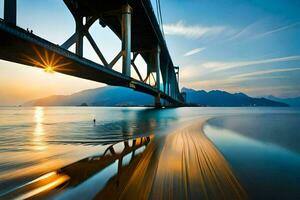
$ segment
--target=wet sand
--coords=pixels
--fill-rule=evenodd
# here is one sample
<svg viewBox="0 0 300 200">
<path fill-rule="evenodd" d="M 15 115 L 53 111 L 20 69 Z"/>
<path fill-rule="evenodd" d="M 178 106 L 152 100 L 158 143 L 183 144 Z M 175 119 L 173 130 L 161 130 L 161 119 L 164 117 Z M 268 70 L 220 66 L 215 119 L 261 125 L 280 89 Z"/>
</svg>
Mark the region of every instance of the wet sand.
<svg viewBox="0 0 300 200">
<path fill-rule="evenodd" d="M 93 185 L 96 189 L 93 190 L 93 195 L 89 192 L 91 199 L 183 199 L 247 199 L 247 195 L 239 183 L 227 162 L 221 154 L 212 143 L 205 135 L 202 130 L 203 125 L 206 119 L 198 119 L 185 124 L 184 126 L 174 130 L 162 137 L 151 137 L 151 140 L 141 140 L 138 147 L 136 142 L 128 143 L 124 142 L 124 149 L 117 154 L 113 148 L 107 150 L 113 154 L 109 157 L 89 158 L 81 161 L 57 171 L 58 177 L 64 177 L 64 181 L 62 185 L 57 185 L 34 195 L 30 198 L 39 199 L 39 198 L 64 197 L 59 199 L 67 199 L 72 197 L 72 194 L 68 196 L 64 194 L 68 187 L 75 188 L 81 183 L 86 182 L 98 171 L 103 170 L 100 166 L 107 162 L 118 161 L 118 168 L 117 173 L 110 178 L 102 188 Z M 129 164 L 125 165 L 122 164 L 126 155 L 132 155 Z M 142 146 L 145 146 L 145 150 L 139 154 L 135 154 L 135 151 Z M 88 192 L 83 190 L 83 193 L 73 194 L 74 196 Z M 84 176 L 79 169 L 83 169 Z M 47 184 L 52 183 L 51 179 Z"/>
</svg>

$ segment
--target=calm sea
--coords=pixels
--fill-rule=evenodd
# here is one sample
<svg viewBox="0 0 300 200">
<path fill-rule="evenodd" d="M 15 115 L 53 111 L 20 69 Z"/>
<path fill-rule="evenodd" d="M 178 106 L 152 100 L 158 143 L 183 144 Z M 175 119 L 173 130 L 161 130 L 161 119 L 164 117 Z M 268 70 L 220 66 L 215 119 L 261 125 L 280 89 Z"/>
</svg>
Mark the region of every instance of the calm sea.
<svg viewBox="0 0 300 200">
<path fill-rule="evenodd" d="M 270 199 L 300 199 L 300 142 L 300 109 L 292 108 L 187 108 L 165 109 L 160 110 L 147 108 L 116 108 L 94 107 L 0 107 L 0 194 L 6 192 L 31 180 L 45 173 L 76 161 L 87 156 L 103 151 L 109 144 L 126 139 L 153 134 L 157 137 L 164 134 L 170 129 L 191 120 L 201 117 L 211 117 L 204 129 L 205 133 L 225 157 L 244 188 L 251 198 Z M 92 119 L 96 119 L 95 124 Z"/>
</svg>

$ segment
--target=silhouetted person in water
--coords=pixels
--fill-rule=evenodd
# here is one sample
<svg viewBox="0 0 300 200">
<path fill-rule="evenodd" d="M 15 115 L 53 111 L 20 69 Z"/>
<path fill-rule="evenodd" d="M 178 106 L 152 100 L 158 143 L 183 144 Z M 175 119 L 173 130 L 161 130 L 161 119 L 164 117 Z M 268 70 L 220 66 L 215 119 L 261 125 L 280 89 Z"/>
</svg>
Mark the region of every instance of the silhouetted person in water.
<svg viewBox="0 0 300 200">
<path fill-rule="evenodd" d="M 96 119 L 94 117 L 93 122 L 95 126 L 96 123 Z"/>
</svg>

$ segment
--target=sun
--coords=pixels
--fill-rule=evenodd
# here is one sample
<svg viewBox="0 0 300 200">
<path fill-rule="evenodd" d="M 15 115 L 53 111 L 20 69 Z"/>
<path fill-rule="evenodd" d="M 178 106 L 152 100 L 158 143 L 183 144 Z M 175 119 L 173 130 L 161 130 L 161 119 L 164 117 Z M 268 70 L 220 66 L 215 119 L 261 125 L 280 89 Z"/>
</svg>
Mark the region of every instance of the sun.
<svg viewBox="0 0 300 200">
<path fill-rule="evenodd" d="M 48 73 L 54 73 L 54 67 L 50 66 L 52 65 L 48 65 L 44 67 L 44 71 Z"/>
<path fill-rule="evenodd" d="M 35 50 L 36 55 L 35 57 L 27 56 L 28 55 L 23 55 L 23 58 L 22 58 L 25 62 L 37 67 L 43 68 L 45 72 L 49 73 L 53 73 L 58 70 L 59 71 L 70 71 L 70 69 L 65 69 L 64 67 L 72 63 L 70 62 L 64 62 L 62 57 L 52 52 L 48 52 L 46 49 L 42 50 L 39 51 L 36 47 L 33 47 L 34 52 Z"/>
</svg>

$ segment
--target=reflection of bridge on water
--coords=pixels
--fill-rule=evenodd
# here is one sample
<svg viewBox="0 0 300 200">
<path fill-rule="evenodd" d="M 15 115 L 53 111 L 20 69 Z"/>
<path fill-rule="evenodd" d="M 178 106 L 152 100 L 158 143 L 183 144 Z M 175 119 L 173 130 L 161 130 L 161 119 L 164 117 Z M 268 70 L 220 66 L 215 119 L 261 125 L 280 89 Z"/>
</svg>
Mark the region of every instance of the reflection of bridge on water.
<svg viewBox="0 0 300 200">
<path fill-rule="evenodd" d="M 92 156 L 71 164 L 56 171 L 48 173 L 28 183 L 12 192 L 0 198 L 8 199 L 43 198 L 49 198 L 56 197 L 64 199 L 74 199 L 80 195 L 84 196 L 87 199 L 91 199 L 97 195 L 101 190 L 105 190 L 105 188 L 110 186 L 109 182 L 113 182 L 113 186 L 117 188 L 119 184 L 119 179 L 124 169 L 128 168 L 129 165 L 133 165 L 139 159 L 141 154 L 149 143 L 152 136 L 148 136 L 125 141 L 110 145 L 100 156 Z"/>
<path fill-rule="evenodd" d="M 59 46 L 35 35 L 31 32 L 18 27 L 16 18 L 17 14 L 17 0 L 4 0 L 4 20 L 0 21 L 0 58 L 9 61 L 37 67 L 43 68 L 47 71 L 54 71 L 86 79 L 113 85 L 127 87 L 145 93 L 149 94 L 155 97 L 155 106 L 161 107 L 161 98 L 166 99 L 166 106 L 170 105 L 177 106 L 184 104 L 184 99 L 179 90 L 179 68 L 173 65 L 164 37 L 156 18 L 150 0 L 127 0 L 129 1 L 117 0 L 112 1 L 104 0 L 63 0 L 73 16 L 76 25 L 75 32 L 69 39 Z M 110 62 L 106 59 L 88 29 L 98 20 L 102 27 L 109 27 L 112 31 L 121 41 L 121 49 L 114 58 Z M 101 64 L 94 62 L 83 57 L 83 40 L 85 36 L 98 56 Z M 140 69 L 135 62 L 139 55 L 147 65 L 147 72 L 145 77 L 141 76 Z M 120 58 L 122 58 L 122 73 L 112 69 Z M 137 75 L 136 79 L 132 77 L 131 69 L 133 69 Z M 75 53 L 68 50 L 75 43 Z"/>
</svg>

